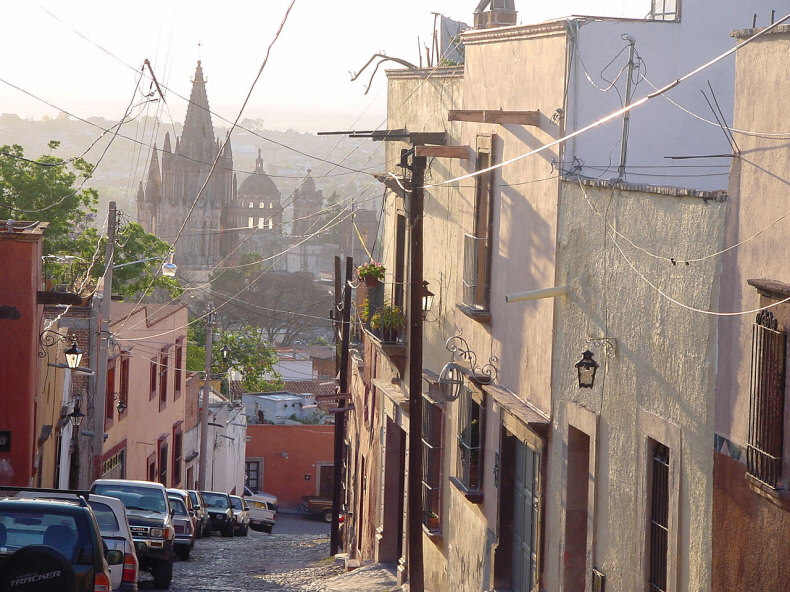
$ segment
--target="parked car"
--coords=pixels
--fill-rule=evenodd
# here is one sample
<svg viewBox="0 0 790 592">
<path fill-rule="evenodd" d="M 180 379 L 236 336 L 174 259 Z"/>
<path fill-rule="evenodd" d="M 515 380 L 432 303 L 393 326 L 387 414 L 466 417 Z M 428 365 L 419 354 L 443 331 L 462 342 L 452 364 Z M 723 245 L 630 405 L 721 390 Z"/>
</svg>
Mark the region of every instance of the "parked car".
<svg viewBox="0 0 790 592">
<path fill-rule="evenodd" d="M 211 536 L 210 519 L 205 503 L 199 491 L 193 490 L 186 490 L 192 500 L 193 506 L 195 509 L 197 521 L 198 522 L 197 529 L 199 534 L 198 538 Z"/>
<path fill-rule="evenodd" d="M 233 537 L 235 530 L 235 520 L 231 501 L 229 495 L 223 492 L 201 491 L 201 495 L 206 503 L 210 518 L 211 529 L 220 531 L 222 537 Z"/>
<path fill-rule="evenodd" d="M 277 511 L 278 509 L 278 499 L 276 495 L 261 491 L 255 492 L 245 485 L 243 491 L 244 491 L 243 496 L 249 500 L 251 498 L 266 502 L 270 510 Z"/>
<path fill-rule="evenodd" d="M 184 500 L 181 496 L 170 494 L 168 499 L 173 510 L 173 517 L 175 532 L 174 548 L 176 553 L 181 560 L 185 561 L 189 560 L 190 553 L 194 545 L 194 524 L 192 516 L 190 516 Z"/>
<path fill-rule="evenodd" d="M 197 512 L 192 501 L 192 498 L 186 490 L 175 488 L 169 488 L 166 490 L 169 497 L 174 496 L 174 495 L 182 500 L 186 506 L 188 515 L 191 519 L 192 523 L 193 538 L 200 538 L 197 532 L 197 523 L 198 521 Z"/>
<path fill-rule="evenodd" d="M 303 498 L 303 502 L 298 509 L 301 511 L 319 517 L 326 522 L 332 522 L 332 500 L 330 499 L 318 496 L 311 496 L 305 495 Z"/>
<path fill-rule="evenodd" d="M 172 579 L 172 566 L 174 558 L 174 544 L 175 532 L 172 514 L 166 491 L 163 485 L 154 482 L 117 479 L 99 479 L 92 484 L 91 492 L 120 499 L 126 506 L 128 520 L 135 545 L 135 549 L 140 567 L 152 573 L 155 589 L 168 589 Z"/>
<path fill-rule="evenodd" d="M 271 534 L 276 521 L 276 497 L 266 494 L 247 494 L 248 489 L 246 487 L 244 499 L 248 505 L 250 519 L 249 528 L 258 532 L 265 532 Z M 272 497 L 275 500 L 273 504 L 269 501 Z"/>
<path fill-rule="evenodd" d="M 245 501 L 242 497 L 234 495 L 230 496 L 233 508 L 235 526 L 234 535 L 247 536 L 249 528 L 250 518 L 248 507 Z"/>
<path fill-rule="evenodd" d="M 99 529 L 101 537 L 107 548 L 121 551 L 123 555 L 123 563 L 109 565 L 111 584 L 113 592 L 135 592 L 139 589 L 137 585 L 139 566 L 134 547 L 134 543 L 123 502 L 116 498 L 67 490 L 39 490 L 37 491 L 19 491 L 15 497 L 29 499 L 63 499 L 76 501 L 80 495 L 84 496 L 94 513 Z"/>
<path fill-rule="evenodd" d="M 110 589 L 111 583 L 108 564 L 118 565 L 124 562 L 123 552 L 115 549 L 107 549 L 102 541 L 95 515 L 83 496 L 73 500 L 25 499 L 11 497 L 0 500 L 0 589 L 16 592 L 92 592 Z"/>
</svg>

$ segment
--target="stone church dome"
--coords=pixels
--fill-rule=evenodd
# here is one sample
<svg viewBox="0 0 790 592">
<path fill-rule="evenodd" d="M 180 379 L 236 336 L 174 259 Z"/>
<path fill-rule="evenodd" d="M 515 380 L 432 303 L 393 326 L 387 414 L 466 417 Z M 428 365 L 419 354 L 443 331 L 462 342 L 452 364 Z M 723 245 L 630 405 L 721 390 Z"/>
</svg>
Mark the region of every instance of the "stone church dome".
<svg viewBox="0 0 790 592">
<path fill-rule="evenodd" d="M 262 160 L 259 149 L 258 156 L 254 173 L 247 177 L 240 185 L 238 192 L 240 198 L 280 198 L 280 192 L 271 178 L 263 171 Z"/>
</svg>

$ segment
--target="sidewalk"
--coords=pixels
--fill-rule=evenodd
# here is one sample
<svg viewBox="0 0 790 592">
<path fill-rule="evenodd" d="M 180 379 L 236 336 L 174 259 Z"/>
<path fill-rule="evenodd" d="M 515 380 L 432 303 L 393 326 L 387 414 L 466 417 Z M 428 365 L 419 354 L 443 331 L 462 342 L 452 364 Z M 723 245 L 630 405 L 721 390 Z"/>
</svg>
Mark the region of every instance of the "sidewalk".
<svg viewBox="0 0 790 592">
<path fill-rule="evenodd" d="M 304 589 L 313 592 L 382 592 L 408 592 L 408 584 L 398 588 L 395 564 L 370 564 L 338 575 L 315 584 Z"/>
</svg>

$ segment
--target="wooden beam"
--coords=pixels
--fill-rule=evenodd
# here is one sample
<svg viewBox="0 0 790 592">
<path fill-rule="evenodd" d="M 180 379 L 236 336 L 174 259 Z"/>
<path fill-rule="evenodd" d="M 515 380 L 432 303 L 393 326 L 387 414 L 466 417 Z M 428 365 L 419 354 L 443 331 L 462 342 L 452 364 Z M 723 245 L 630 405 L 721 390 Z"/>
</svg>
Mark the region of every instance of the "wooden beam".
<svg viewBox="0 0 790 592">
<path fill-rule="evenodd" d="M 471 154 L 470 146 L 463 145 L 459 146 L 415 146 L 415 156 L 451 158 L 464 159 L 469 159 Z"/>
<path fill-rule="evenodd" d="M 335 394 L 314 395 L 314 397 L 317 402 L 329 401 L 346 400 L 351 399 L 352 395 L 349 393 L 339 393 Z"/>
<path fill-rule="evenodd" d="M 534 126 L 539 126 L 540 111 L 516 111 L 494 110 L 450 110 L 448 116 L 448 121 L 462 121 L 483 123 L 504 124 L 516 124 Z"/>
<path fill-rule="evenodd" d="M 484 115 L 485 111 L 481 110 L 450 110 L 448 114 L 448 121 L 458 121 L 475 122 L 484 123 Z"/>
</svg>

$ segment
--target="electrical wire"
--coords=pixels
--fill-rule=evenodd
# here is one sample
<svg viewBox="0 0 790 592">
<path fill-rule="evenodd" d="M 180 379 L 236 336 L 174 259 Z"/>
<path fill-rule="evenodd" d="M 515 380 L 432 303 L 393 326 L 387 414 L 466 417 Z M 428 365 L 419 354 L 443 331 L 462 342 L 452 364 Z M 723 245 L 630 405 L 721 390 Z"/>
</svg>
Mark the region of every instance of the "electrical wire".
<svg viewBox="0 0 790 592">
<path fill-rule="evenodd" d="M 664 94 L 675 87 L 739 50 L 748 44 L 765 35 L 790 18 L 790 13 L 768 26 L 737 45 L 657 90 L 575 131 L 532 150 L 507 160 L 473 172 L 450 179 L 431 184 L 425 184 L 422 188 L 429 188 L 475 177 L 488 172 L 499 169 L 564 143 L 568 140 L 587 132 L 642 106 L 650 100 Z"/>
</svg>

